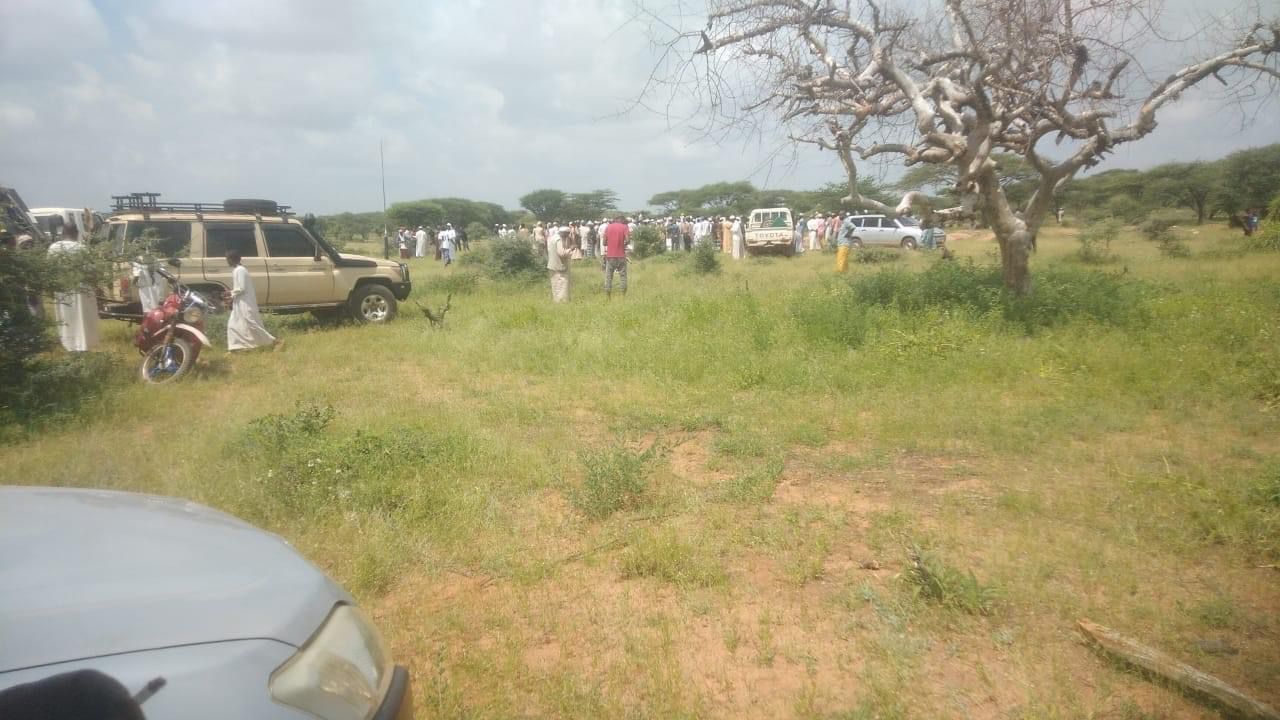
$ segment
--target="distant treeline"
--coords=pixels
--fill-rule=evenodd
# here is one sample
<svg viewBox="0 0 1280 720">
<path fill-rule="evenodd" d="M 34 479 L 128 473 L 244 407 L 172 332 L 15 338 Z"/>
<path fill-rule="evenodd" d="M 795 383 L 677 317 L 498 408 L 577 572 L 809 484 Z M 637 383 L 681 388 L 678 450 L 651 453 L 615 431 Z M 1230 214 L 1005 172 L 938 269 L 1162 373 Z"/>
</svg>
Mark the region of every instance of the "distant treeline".
<svg viewBox="0 0 1280 720">
<path fill-rule="evenodd" d="M 1280 144 L 1238 151 L 1218 160 L 1170 163 L 1146 170 L 1114 169 L 1082 176 L 1068 183 L 1057 196 L 1058 204 L 1073 216 L 1110 215 L 1127 222 L 1139 222 L 1154 208 L 1184 208 L 1195 214 L 1198 222 L 1217 217 L 1229 217 L 1254 208 L 1263 208 L 1280 193 Z M 391 227 L 439 226 L 447 222 L 461 227 L 524 223 L 594 219 L 619 212 L 616 192 L 606 189 L 576 193 L 540 188 L 520 198 L 522 209 L 508 210 L 497 204 L 457 198 L 434 198 L 394 203 L 386 212 L 386 223 Z M 748 181 L 710 183 L 696 188 L 661 192 L 649 198 L 650 209 L 626 211 L 626 215 L 674 215 L 711 216 L 745 215 L 755 208 L 784 206 L 799 214 L 861 209 L 843 207 L 840 199 L 848 193 L 844 182 L 831 182 L 815 190 L 758 189 Z M 913 190 L 936 194 L 935 202 L 940 208 L 956 204 L 952 167 L 922 164 L 909 169 L 898 182 L 886 186 L 869 179 L 860 180 L 860 192 L 865 196 L 894 205 L 903 192 Z M 328 238 L 341 242 L 381 235 L 385 216 L 378 211 L 320 216 L 316 225 Z M 1035 173 L 1021 156 L 999 153 L 995 156 L 1008 196 L 1015 205 L 1027 202 L 1034 187 Z"/>
</svg>

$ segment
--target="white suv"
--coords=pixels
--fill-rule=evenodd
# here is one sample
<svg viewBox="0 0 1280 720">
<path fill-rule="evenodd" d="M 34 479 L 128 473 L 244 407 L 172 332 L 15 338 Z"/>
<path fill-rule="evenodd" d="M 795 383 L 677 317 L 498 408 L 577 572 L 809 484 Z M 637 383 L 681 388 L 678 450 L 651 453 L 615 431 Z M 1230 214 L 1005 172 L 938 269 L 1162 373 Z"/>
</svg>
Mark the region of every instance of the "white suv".
<svg viewBox="0 0 1280 720">
<path fill-rule="evenodd" d="M 844 220 L 855 225 L 851 240 L 853 247 L 861 247 L 869 245 L 886 245 L 897 246 L 907 249 L 915 249 L 919 244 L 923 233 L 918 220 L 910 217 L 890 217 L 883 215 L 857 215 Z"/>
</svg>

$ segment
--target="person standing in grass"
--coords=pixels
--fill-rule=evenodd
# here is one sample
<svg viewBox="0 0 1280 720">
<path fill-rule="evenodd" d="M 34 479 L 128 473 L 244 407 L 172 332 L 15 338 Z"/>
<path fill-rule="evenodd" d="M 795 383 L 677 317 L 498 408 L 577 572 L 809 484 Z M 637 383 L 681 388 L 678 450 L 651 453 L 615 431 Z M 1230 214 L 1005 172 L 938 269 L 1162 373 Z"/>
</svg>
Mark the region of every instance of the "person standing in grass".
<svg viewBox="0 0 1280 720">
<path fill-rule="evenodd" d="M 570 300 L 570 283 L 569 262 L 572 257 L 572 244 L 570 238 L 570 228 L 566 226 L 560 226 L 555 236 L 547 241 L 547 267 L 549 271 L 552 296 L 553 303 L 564 303 Z"/>
<path fill-rule="evenodd" d="M 453 254 L 456 236 L 451 224 L 447 224 L 446 228 L 439 233 L 439 241 L 441 257 L 446 267 L 452 263 Z"/>
<path fill-rule="evenodd" d="M 249 272 L 241 263 L 242 258 L 240 251 L 234 249 L 226 251 L 227 264 L 232 267 L 232 289 L 225 294 L 224 298 L 231 310 L 227 325 L 227 342 L 229 351 L 246 350 L 269 345 L 276 349 L 283 348 L 283 342 L 271 335 L 263 326 L 254 286 Z"/>
<path fill-rule="evenodd" d="M 624 297 L 628 287 L 628 260 L 626 254 L 626 249 L 630 233 L 629 226 L 619 217 L 606 227 L 604 234 L 605 244 L 604 273 L 604 287 L 607 298 L 611 298 L 614 272 L 620 273 L 620 289 Z"/>
<path fill-rule="evenodd" d="M 837 250 L 836 257 L 836 264 L 835 268 L 837 273 L 846 273 L 848 268 L 848 261 L 852 246 L 852 239 L 855 228 L 852 222 L 846 217 L 839 225 L 836 237 Z"/>
<path fill-rule="evenodd" d="M 739 260 L 746 258 L 746 253 L 743 228 L 740 218 L 734 215 L 731 226 L 732 240 L 732 259 Z"/>
<path fill-rule="evenodd" d="M 94 291 L 86 286 L 71 291 L 54 293 L 55 313 L 61 343 L 68 352 L 83 352 L 95 350 L 99 342 L 99 322 L 97 302 Z M 51 257 L 72 255 L 84 251 L 84 245 L 78 241 L 78 227 L 74 224 L 64 225 L 62 239 L 50 244 L 47 253 Z"/>
<path fill-rule="evenodd" d="M 428 235 L 423 226 L 419 225 L 414 236 L 416 243 L 416 257 L 420 258 L 425 257 L 428 239 Z"/>
<path fill-rule="evenodd" d="M 731 252 L 732 244 L 732 221 L 726 216 L 721 218 L 718 224 L 719 234 L 720 232 L 721 250 L 724 254 Z"/>
<path fill-rule="evenodd" d="M 795 254 L 803 253 L 804 249 L 803 239 L 806 226 L 806 222 L 803 215 L 797 217 L 793 235 L 793 242 Z"/>
</svg>

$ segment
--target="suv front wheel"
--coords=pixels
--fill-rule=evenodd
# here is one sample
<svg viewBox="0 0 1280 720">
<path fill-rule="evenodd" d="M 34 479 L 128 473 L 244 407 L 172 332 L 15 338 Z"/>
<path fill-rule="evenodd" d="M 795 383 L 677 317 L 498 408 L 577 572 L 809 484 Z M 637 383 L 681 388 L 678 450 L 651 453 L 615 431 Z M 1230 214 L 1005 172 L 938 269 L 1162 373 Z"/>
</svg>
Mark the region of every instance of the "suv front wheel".
<svg viewBox="0 0 1280 720">
<path fill-rule="evenodd" d="M 349 302 L 352 315 L 357 322 L 368 323 L 383 323 L 394 319 L 397 313 L 397 302 L 391 290 L 381 284 L 371 283 L 357 288 L 352 294 Z"/>
</svg>

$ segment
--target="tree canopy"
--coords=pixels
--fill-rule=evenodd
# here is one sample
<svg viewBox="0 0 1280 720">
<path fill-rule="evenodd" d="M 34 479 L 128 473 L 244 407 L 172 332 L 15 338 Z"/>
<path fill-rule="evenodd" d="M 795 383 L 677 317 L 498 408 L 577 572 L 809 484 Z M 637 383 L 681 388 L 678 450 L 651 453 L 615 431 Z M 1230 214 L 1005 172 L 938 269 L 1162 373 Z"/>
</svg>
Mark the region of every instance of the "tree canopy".
<svg viewBox="0 0 1280 720">
<path fill-rule="evenodd" d="M 520 205 L 540 220 L 566 220 L 598 218 L 617 211 L 618 193 L 609 189 L 600 189 L 579 193 L 569 193 L 556 189 L 547 188 L 533 191 L 519 198 Z"/>
<path fill-rule="evenodd" d="M 1231 42 L 1161 78 L 1144 75 L 1126 46 L 1136 33 L 1161 38 L 1156 22 L 1161 3 L 1126 0 L 943 0 L 938 6 L 895 0 L 710 0 L 707 15 L 685 30 L 676 16 L 653 25 L 676 30 L 666 49 L 686 61 L 668 64 L 670 75 L 649 88 L 693 87 L 709 132 L 726 126 L 757 127 L 761 121 L 783 123 L 793 139 L 833 152 L 845 167 L 849 201 L 888 213 L 905 213 L 925 195 L 910 192 L 894 207 L 859 195 L 859 163 L 883 156 L 900 158 L 906 165 L 928 164 L 952 167 L 961 205 L 947 210 L 960 214 L 979 213 L 997 236 L 1006 288 L 1019 295 L 1031 291 L 1029 258 L 1039 229 L 1055 203 L 1055 194 L 1079 171 L 1096 166 L 1119 145 L 1142 140 L 1157 128 L 1157 115 L 1208 77 L 1221 82 L 1235 99 L 1266 98 L 1270 81 L 1280 77 L 1280 17 L 1238 16 Z M 1046 145 L 1065 142 L 1060 158 L 1048 157 Z M 1001 167 L 1000 153 L 1018 156 L 1020 164 Z"/>
</svg>

